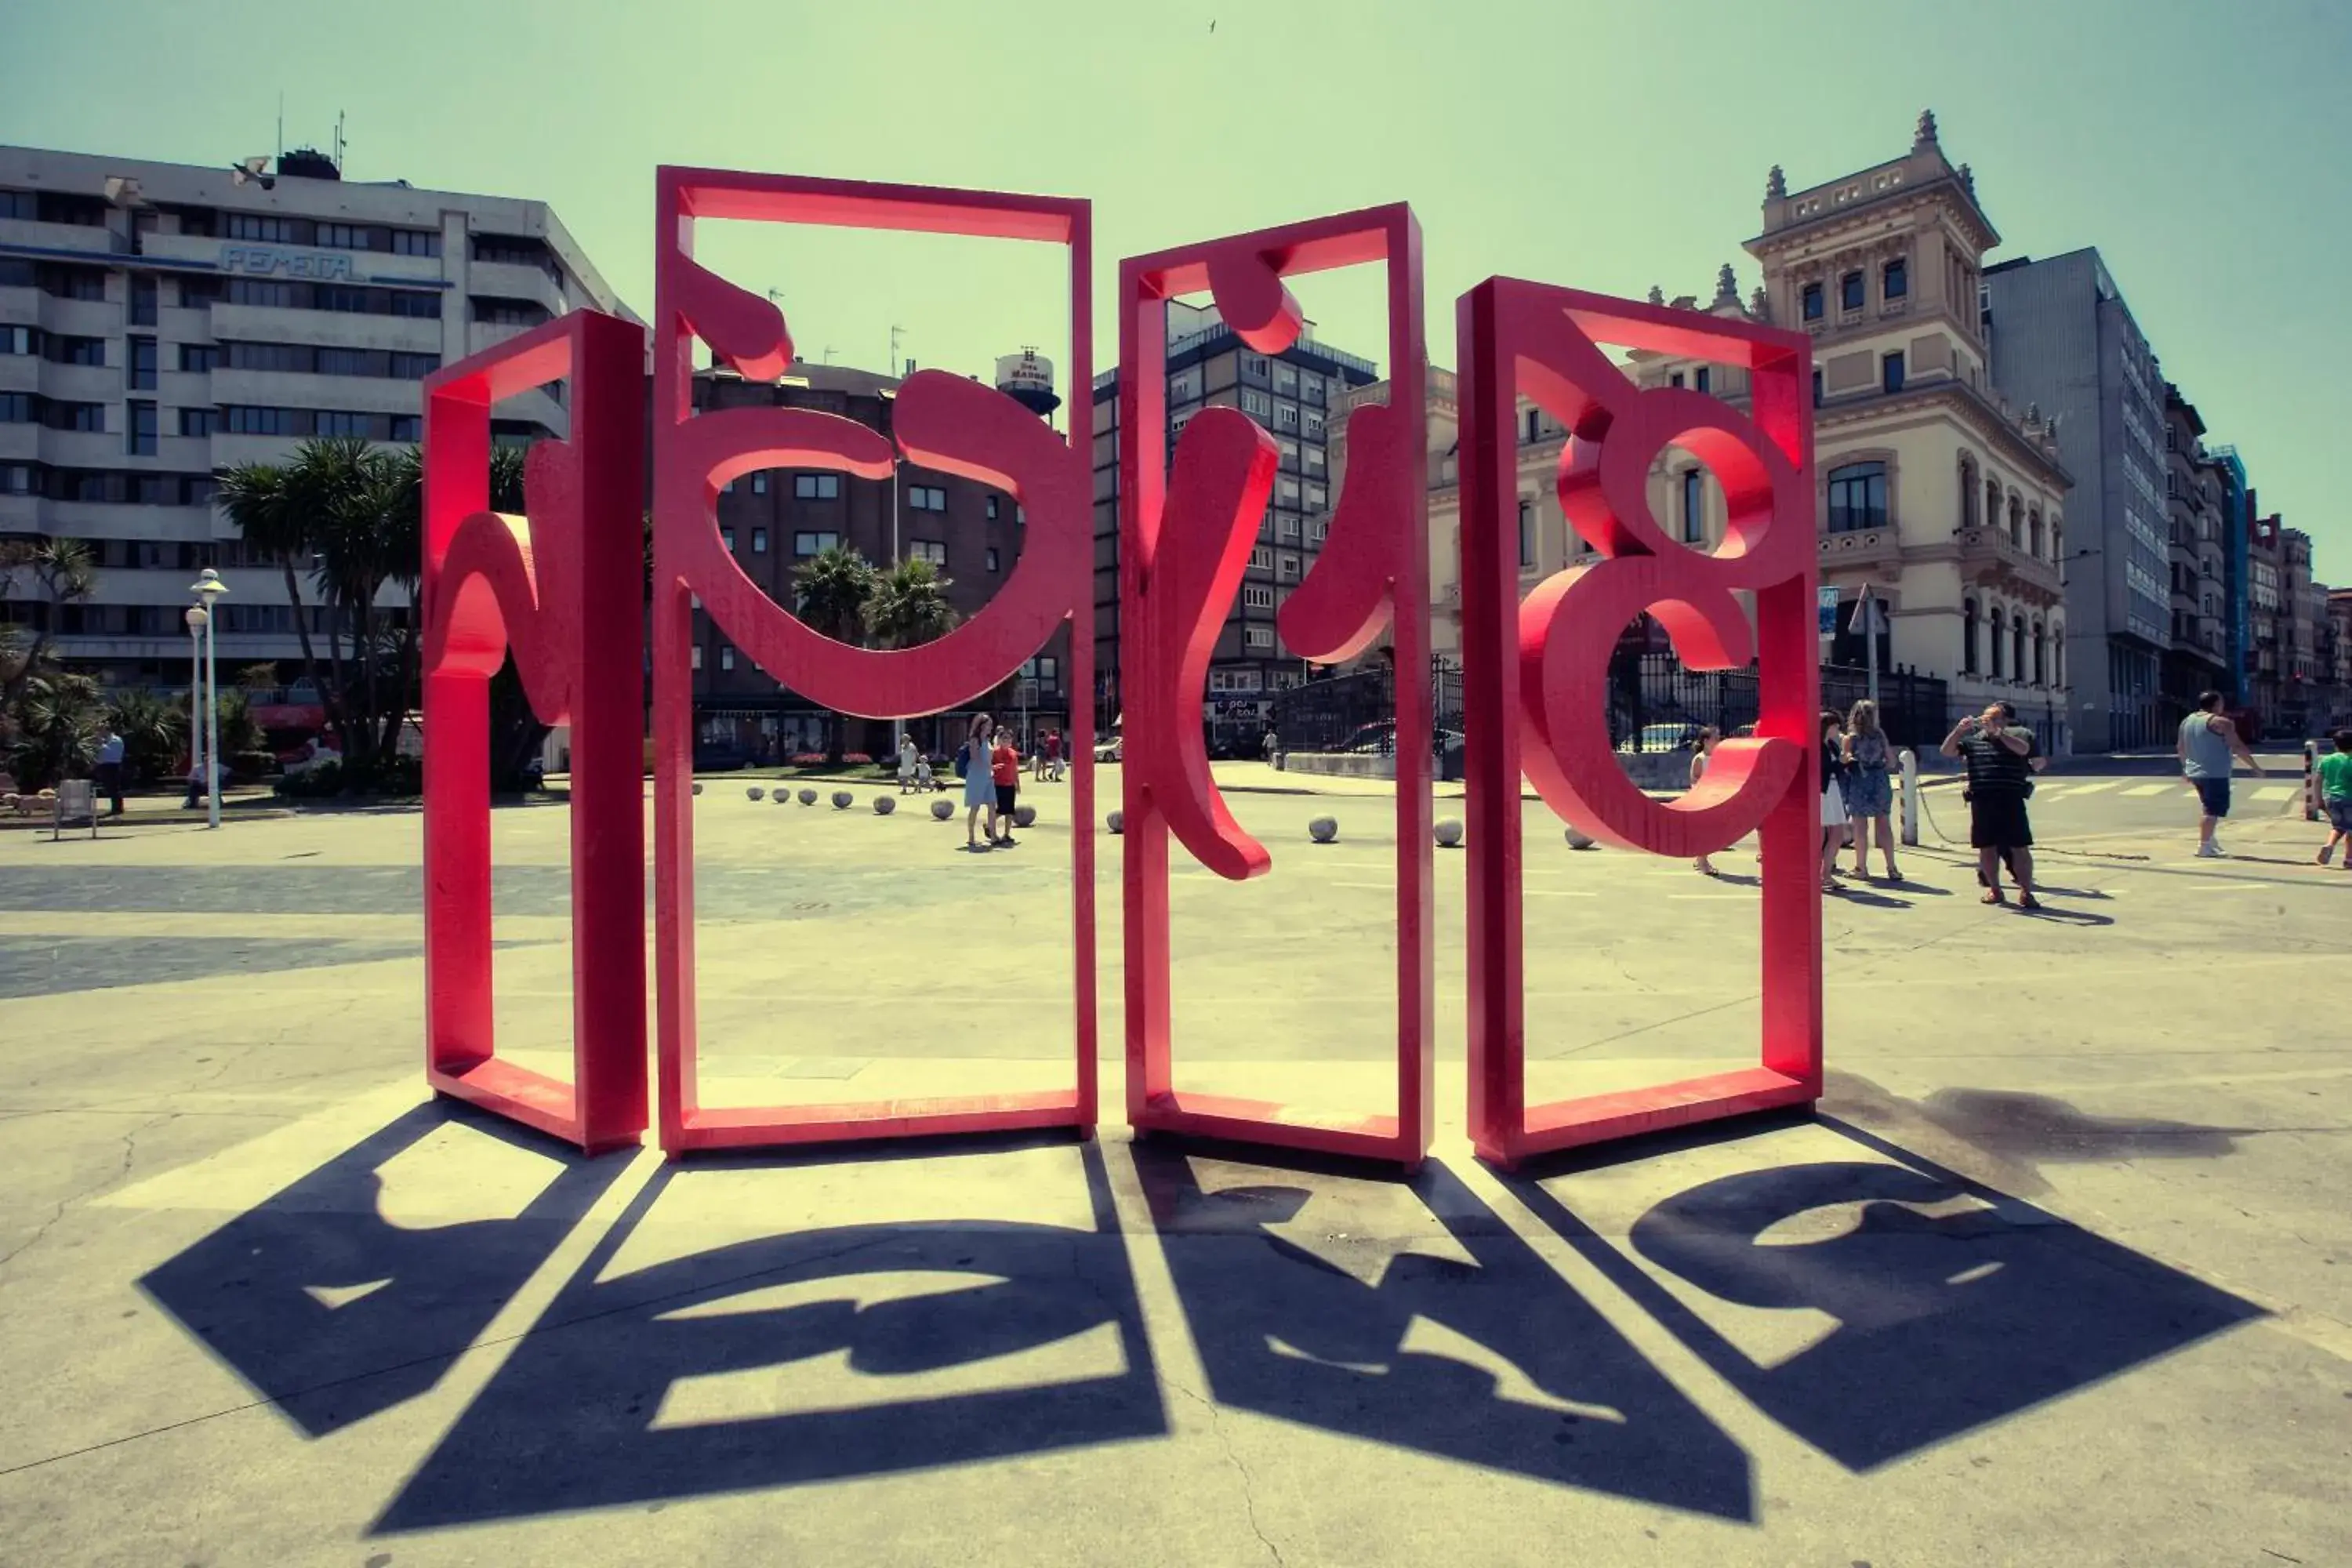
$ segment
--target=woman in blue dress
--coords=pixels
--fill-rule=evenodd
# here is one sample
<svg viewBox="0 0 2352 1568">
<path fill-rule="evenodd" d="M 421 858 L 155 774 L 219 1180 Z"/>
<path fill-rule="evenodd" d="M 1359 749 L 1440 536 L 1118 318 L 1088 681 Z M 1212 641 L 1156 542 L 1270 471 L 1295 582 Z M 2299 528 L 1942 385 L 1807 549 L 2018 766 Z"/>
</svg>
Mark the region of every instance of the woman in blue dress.
<svg viewBox="0 0 2352 1568">
<path fill-rule="evenodd" d="M 963 803 L 967 808 L 967 850 L 982 853 L 991 848 L 997 836 L 995 796 L 991 770 L 990 740 L 992 730 L 990 714 L 978 713 L 971 721 L 963 747 L 957 759 L 963 771 Z M 978 839 L 980 815 L 984 808 L 988 814 L 987 842 Z"/>
<path fill-rule="evenodd" d="M 1902 879 L 1895 860 L 1895 838 L 1891 821 L 1893 751 L 1880 725 L 1876 703 L 1864 699 L 1852 708 L 1843 749 L 1844 800 L 1852 827 L 1855 878 L 1867 880 L 1868 848 L 1874 828 L 1888 883 L 1899 884 Z"/>
</svg>

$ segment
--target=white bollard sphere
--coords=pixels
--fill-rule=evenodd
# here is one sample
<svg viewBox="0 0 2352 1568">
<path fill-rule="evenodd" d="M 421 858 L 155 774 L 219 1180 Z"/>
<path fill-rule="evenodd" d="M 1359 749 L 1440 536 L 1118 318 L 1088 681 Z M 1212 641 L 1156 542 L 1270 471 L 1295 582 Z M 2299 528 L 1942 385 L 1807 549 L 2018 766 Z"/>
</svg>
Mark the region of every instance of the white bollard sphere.
<svg viewBox="0 0 2352 1568">
<path fill-rule="evenodd" d="M 854 795 L 848 790 L 836 790 L 831 796 L 833 805 L 837 809 L 848 809 L 854 803 Z"/>
<path fill-rule="evenodd" d="M 1445 847 L 1456 847 L 1461 844 L 1464 834 L 1463 825 L 1457 820 L 1449 818 L 1436 822 L 1433 830 L 1436 845 Z"/>
<path fill-rule="evenodd" d="M 1308 832 L 1315 842 L 1327 844 L 1335 841 L 1338 834 L 1338 824 L 1334 818 L 1328 816 L 1318 816 L 1309 822 Z"/>
<path fill-rule="evenodd" d="M 1107 814 L 1106 826 L 1108 832 L 1113 835 L 1123 835 L 1123 811 L 1114 810 Z"/>
<path fill-rule="evenodd" d="M 747 787 L 747 795 L 750 800 L 755 802 L 761 801 L 765 793 L 763 787 L 755 785 Z"/>
<path fill-rule="evenodd" d="M 774 790 L 771 797 L 774 804 L 781 805 L 787 805 L 791 802 L 791 793 L 788 789 L 779 788 Z"/>
<path fill-rule="evenodd" d="M 1573 826 L 1570 826 L 1565 831 L 1566 840 L 1572 849 L 1580 850 L 1595 849 L 1598 846 L 1594 839 Z"/>
<path fill-rule="evenodd" d="M 698 781 L 691 785 L 692 795 L 698 796 L 703 793 L 703 786 Z"/>
<path fill-rule="evenodd" d="M 875 814 L 878 816 L 887 816 L 892 814 L 896 807 L 896 798 L 890 795 L 884 795 L 876 796 L 872 804 Z"/>
<path fill-rule="evenodd" d="M 1035 807 L 1025 805 L 1016 805 L 1013 815 L 1015 825 L 1024 829 L 1033 826 L 1036 819 Z"/>
<path fill-rule="evenodd" d="M 950 820 L 953 816 L 955 807 L 949 800 L 938 799 L 930 802 L 930 812 L 934 818 L 942 821 Z"/>
<path fill-rule="evenodd" d="M 814 805 L 818 799 L 818 793 L 814 787 L 803 787 L 798 791 L 798 799 L 803 806 Z"/>
</svg>

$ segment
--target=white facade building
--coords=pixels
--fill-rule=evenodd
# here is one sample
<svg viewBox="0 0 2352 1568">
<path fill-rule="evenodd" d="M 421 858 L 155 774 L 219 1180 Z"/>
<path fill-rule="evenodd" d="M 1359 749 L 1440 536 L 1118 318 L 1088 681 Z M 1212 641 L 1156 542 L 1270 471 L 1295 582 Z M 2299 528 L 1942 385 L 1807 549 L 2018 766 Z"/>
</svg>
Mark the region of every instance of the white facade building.
<svg viewBox="0 0 2352 1568">
<path fill-rule="evenodd" d="M 242 462 L 282 460 L 309 436 L 352 436 L 387 444 L 419 440 L 423 376 L 577 306 L 618 309 L 611 290 L 544 203 L 343 180 L 333 162 L 315 153 L 285 153 L 274 170 L 238 171 L 0 146 L 0 537 L 73 537 L 91 543 L 100 571 L 94 602 L 65 610 L 56 629 L 58 657 L 114 683 L 173 685 L 185 679 L 187 585 L 201 566 L 217 565 L 231 586 L 217 632 L 224 667 L 299 657 L 281 571 L 248 556 L 212 502 L 215 470 Z M 560 387 L 500 404 L 494 430 L 508 440 L 563 434 L 567 416 Z M 21 588 L 12 612 L 28 614 Z"/>
</svg>

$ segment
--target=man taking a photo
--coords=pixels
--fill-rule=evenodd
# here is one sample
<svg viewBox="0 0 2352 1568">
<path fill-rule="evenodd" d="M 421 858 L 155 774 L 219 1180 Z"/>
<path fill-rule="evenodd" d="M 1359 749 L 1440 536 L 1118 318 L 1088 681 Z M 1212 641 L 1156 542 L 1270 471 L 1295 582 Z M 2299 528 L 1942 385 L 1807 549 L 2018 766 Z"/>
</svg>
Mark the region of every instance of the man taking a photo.
<svg viewBox="0 0 2352 1568">
<path fill-rule="evenodd" d="M 1990 704 L 1981 714 L 1962 720 L 1940 745 L 1943 755 L 1965 759 L 1967 771 L 1966 798 L 1971 808 L 1971 845 L 1978 850 L 1985 904 L 2005 903 L 1999 876 L 2005 861 L 2019 889 L 2019 907 L 2032 911 L 2041 907 L 2032 891 L 2032 837 L 2026 805 L 2032 773 L 2027 759 L 2033 746 L 2030 733 L 2010 727 L 2003 703 Z"/>
</svg>

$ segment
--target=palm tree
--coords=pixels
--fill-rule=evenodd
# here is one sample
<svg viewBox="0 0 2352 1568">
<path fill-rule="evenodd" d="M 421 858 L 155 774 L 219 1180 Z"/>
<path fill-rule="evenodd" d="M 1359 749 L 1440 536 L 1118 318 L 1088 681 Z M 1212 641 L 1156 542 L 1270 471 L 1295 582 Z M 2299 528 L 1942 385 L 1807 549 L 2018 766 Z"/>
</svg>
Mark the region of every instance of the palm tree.
<svg viewBox="0 0 2352 1568">
<path fill-rule="evenodd" d="M 945 595 L 951 584 L 929 559 L 909 559 L 875 574 L 860 616 L 873 646 L 887 648 L 910 648 L 937 639 L 953 628 L 959 617 Z"/>
<path fill-rule="evenodd" d="M 0 600 L 5 600 L 19 583 L 27 579 L 36 591 L 36 602 L 47 605 L 46 614 L 29 634 L 12 625 L 4 626 L 7 635 L 0 639 L 0 731 L 5 731 L 31 682 L 47 671 L 64 606 L 86 602 L 94 594 L 97 584 L 96 563 L 89 544 L 76 539 L 44 539 L 0 542 Z"/>
<path fill-rule="evenodd" d="M 248 547 L 277 560 L 281 568 L 302 657 L 303 678 L 320 693 L 328 721 L 346 755 L 350 754 L 350 741 L 340 702 L 339 680 L 333 687 L 321 679 L 303 601 L 299 570 L 310 564 L 314 552 L 310 521 L 315 497 L 304 496 L 300 506 L 289 493 L 286 470 L 273 465 L 247 462 L 218 471 L 216 500 Z"/>
<path fill-rule="evenodd" d="M 835 546 L 827 548 L 794 569 L 795 613 L 802 621 L 821 635 L 856 646 L 866 626 L 865 612 L 877 580 L 876 568 L 855 550 Z"/>
<path fill-rule="evenodd" d="M 120 692 L 110 707 L 109 721 L 124 743 L 126 772 L 130 778 L 142 781 L 163 777 L 173 767 L 185 743 L 188 716 L 184 703 L 166 700 L 149 689 L 134 689 Z"/>
<path fill-rule="evenodd" d="M 15 709 L 16 732 L 9 763 L 24 789 L 47 787 L 67 777 L 88 776 L 96 756 L 103 711 L 95 678 L 51 669 L 30 676 L 24 684 Z"/>
</svg>

